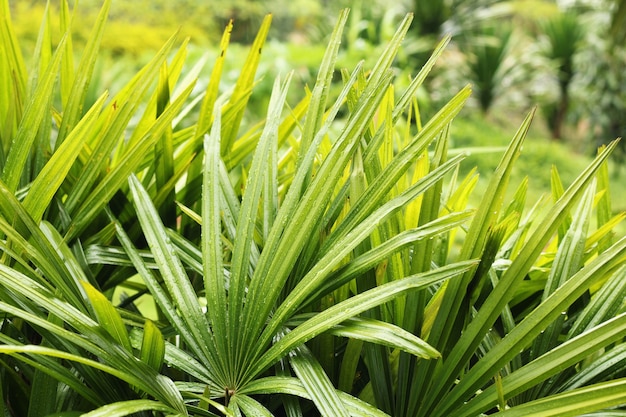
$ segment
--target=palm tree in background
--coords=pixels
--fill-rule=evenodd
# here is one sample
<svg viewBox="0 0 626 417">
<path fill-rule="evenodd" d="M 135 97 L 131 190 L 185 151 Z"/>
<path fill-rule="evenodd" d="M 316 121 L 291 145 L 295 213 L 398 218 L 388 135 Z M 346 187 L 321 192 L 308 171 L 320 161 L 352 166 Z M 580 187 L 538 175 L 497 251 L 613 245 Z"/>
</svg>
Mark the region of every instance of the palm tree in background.
<svg viewBox="0 0 626 417">
<path fill-rule="evenodd" d="M 579 51 L 585 36 L 585 29 L 575 14 L 571 13 L 561 13 L 544 22 L 541 26 L 542 30 L 548 41 L 546 56 L 555 63 L 559 90 L 559 98 L 556 103 L 552 103 L 545 107 L 546 117 L 553 139 L 560 139 L 562 135 L 562 129 L 570 103 L 570 85 L 576 73 L 574 62 L 575 55 Z"/>
<path fill-rule="evenodd" d="M 506 25 L 498 27 L 494 25 L 487 25 L 472 33 L 468 38 L 465 52 L 469 54 L 468 61 L 469 75 L 473 83 L 476 96 L 482 113 L 488 113 L 503 87 L 503 82 L 508 71 L 505 61 L 508 56 L 513 32 L 511 27 Z"/>
</svg>

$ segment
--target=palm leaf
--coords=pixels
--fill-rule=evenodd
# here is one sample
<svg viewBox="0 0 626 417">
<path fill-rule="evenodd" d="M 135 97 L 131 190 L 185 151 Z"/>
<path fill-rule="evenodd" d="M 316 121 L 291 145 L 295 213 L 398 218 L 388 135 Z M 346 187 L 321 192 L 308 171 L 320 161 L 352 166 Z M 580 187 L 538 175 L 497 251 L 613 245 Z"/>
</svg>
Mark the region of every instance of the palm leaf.
<svg viewBox="0 0 626 417">
<path fill-rule="evenodd" d="M 362 312 L 386 302 L 408 291 L 426 287 L 440 281 L 448 279 L 475 266 L 475 262 L 463 262 L 465 263 L 454 264 L 426 273 L 391 282 L 352 297 L 316 315 L 287 334 L 263 354 L 258 362 L 248 371 L 248 375 L 257 375 L 293 348 L 349 318 L 353 317 Z"/>
<path fill-rule="evenodd" d="M 242 393 L 247 395 L 280 393 L 298 396 L 304 398 L 309 398 L 308 394 L 301 381 L 296 378 L 282 377 L 267 377 L 252 382 L 246 386 Z M 349 395 L 344 392 L 339 391 L 338 394 L 344 405 L 347 409 L 350 415 L 380 417 L 388 417 L 388 415 L 375 407 L 367 403 Z"/>
<path fill-rule="evenodd" d="M 341 34 L 346 24 L 349 13 L 348 9 L 344 9 L 339 16 L 330 39 L 331 39 L 326 50 L 318 72 L 316 82 L 312 92 L 305 119 L 300 146 L 300 150 L 308 150 L 313 141 L 315 136 L 320 129 L 323 123 L 323 117 L 329 93 L 328 87 L 331 83 L 337 57 L 341 40 Z M 300 166 L 305 155 L 305 152 L 300 152 L 296 166 Z"/>
<path fill-rule="evenodd" d="M 583 360 L 599 350 L 619 340 L 626 322 L 623 314 L 562 344 L 502 379 L 502 393 L 507 399 L 532 387 L 571 366 Z M 457 408 L 456 412 L 460 416 L 473 416 L 496 405 L 497 403 L 496 386 L 491 386 L 462 407 Z"/>
<path fill-rule="evenodd" d="M 378 320 L 362 317 L 355 317 L 346 320 L 330 329 L 329 333 L 336 336 L 345 337 L 354 340 L 360 340 L 402 350 L 410 354 L 426 359 L 436 359 L 441 356 L 439 352 L 429 345 L 414 335 L 395 325 Z M 303 322 L 307 319 L 312 317 L 311 314 L 295 316 L 286 324 L 291 327 L 295 327 Z"/>
<path fill-rule="evenodd" d="M 33 129 L 33 126 L 40 126 L 47 111 L 53 91 L 57 73 L 61 60 L 65 39 L 62 38 L 46 70 L 40 78 L 29 102 L 25 109 L 23 118 L 20 123 L 20 126 L 13 140 L 14 145 L 10 148 L 2 174 L 2 179 L 10 191 L 15 192 L 20 185 L 21 176 L 37 133 L 37 129 Z"/>
<path fill-rule="evenodd" d="M 225 352 L 232 352 L 230 335 L 227 329 L 229 317 L 227 307 L 227 297 L 224 282 L 224 275 L 220 216 L 221 206 L 220 202 L 221 196 L 219 171 L 220 167 L 220 146 L 221 114 L 218 110 L 213 122 L 211 133 L 205 137 L 204 144 L 205 165 L 203 181 L 202 210 L 204 221 L 200 218 L 202 222 L 202 251 L 204 283 L 207 302 L 207 316 L 212 326 L 220 351 Z"/>
<path fill-rule="evenodd" d="M 169 249 L 172 245 L 158 214 L 147 193 L 135 176 L 131 176 L 129 183 L 139 220 L 156 262 L 163 277 L 168 293 L 172 299 L 172 303 L 179 311 L 185 327 L 190 332 L 190 336 L 195 340 L 196 345 L 200 348 L 200 352 L 207 362 L 213 364 L 219 356 L 216 352 L 214 339 L 209 330 L 209 325 L 204 314 L 179 258 Z"/>
<path fill-rule="evenodd" d="M 165 353 L 165 345 L 162 334 L 156 325 L 152 321 L 148 320 L 145 322 L 141 348 L 141 360 L 157 371 L 160 371 L 164 361 Z"/>
<path fill-rule="evenodd" d="M 293 265 L 301 247 L 306 243 L 307 237 L 321 216 L 324 205 L 334 190 L 334 186 L 348 160 L 349 151 L 356 145 L 359 134 L 366 126 L 384 92 L 381 87 L 372 93 L 376 93 L 361 109 L 354 114 L 354 119 L 346 128 L 329 155 L 292 215 L 287 217 L 287 212 L 278 215 L 275 224 L 282 228 L 281 217 L 290 219 L 288 226 L 281 235 L 273 227 L 266 246 L 272 249 L 262 253 L 249 289 L 244 315 L 246 319 L 244 345 L 249 346 L 257 345 L 256 336 L 252 336 L 265 326 L 263 317 L 267 317 L 286 279 L 289 268 Z M 281 253 L 281 258 L 270 257 L 271 253 Z M 272 277 L 271 285 L 267 280 Z M 252 307 L 255 311 L 249 311 Z"/>
<path fill-rule="evenodd" d="M 302 383 L 308 394 L 322 415 L 333 415 L 341 417 L 347 417 L 349 415 L 328 377 L 317 360 L 304 345 L 298 347 L 289 353 L 289 362 L 298 378 Z"/>
<path fill-rule="evenodd" d="M 158 411 L 170 414 L 175 413 L 180 413 L 180 410 L 177 410 L 160 402 L 151 400 L 145 400 L 133 400 L 108 404 L 90 412 L 82 414 L 83 417 L 120 417 L 145 411 Z"/>
<path fill-rule="evenodd" d="M 96 186 L 91 190 L 85 200 L 75 209 L 76 213 L 70 226 L 67 238 L 71 239 L 84 230 L 102 210 L 105 204 L 110 201 L 113 196 L 126 182 L 129 175 L 143 162 L 148 149 L 152 147 L 156 140 L 170 124 L 172 119 L 184 104 L 185 100 L 192 90 L 193 85 L 187 88 L 155 122 L 144 138 L 133 146 Z M 83 190 L 93 178 L 81 178 L 75 186 Z M 70 198 L 79 194 L 71 193 L 67 201 L 68 211 L 75 207 L 70 202 Z"/>
<path fill-rule="evenodd" d="M 551 323 L 570 305 L 588 289 L 595 279 L 605 274 L 623 261 L 626 248 L 626 240 L 623 240 L 596 259 L 572 277 L 547 300 L 541 304 L 508 334 L 501 343 L 494 347 L 487 356 L 471 369 L 457 389 L 459 394 L 454 393 L 449 396 L 448 401 L 454 401 L 456 396 L 469 395 L 470 385 L 476 386 L 481 383 L 473 379 L 480 374 L 483 380 L 489 375 L 494 375 L 494 368 L 497 369 L 508 360 L 535 339 L 546 326 Z M 490 370 L 486 370 L 483 366 L 491 366 L 487 364 L 494 365 Z"/>
<path fill-rule="evenodd" d="M 221 155 L 225 155 L 235 141 L 244 113 L 246 105 L 254 80 L 255 75 L 260 61 L 261 54 L 271 23 L 272 15 L 267 15 L 264 19 L 255 39 L 251 47 L 246 61 L 229 100 L 229 106 L 234 112 L 232 118 L 229 122 L 222 125 Z"/>
<path fill-rule="evenodd" d="M 111 99 L 111 103 L 101 116 L 98 125 L 98 134 L 94 135 L 90 144 L 91 150 L 81 160 L 89 169 L 82 170 L 79 177 L 72 187 L 65 202 L 65 206 L 69 214 L 74 217 L 74 222 L 79 224 L 73 227 L 73 233 L 80 231 L 88 221 L 94 211 L 99 212 L 102 208 L 102 200 L 102 190 L 110 197 L 110 192 L 116 192 L 109 187 L 92 192 L 95 183 L 106 169 L 108 158 L 115 146 L 123 136 L 123 132 L 141 102 L 143 96 L 152 82 L 154 76 L 174 44 L 175 39 L 173 36 L 146 66 L 116 95 Z M 126 181 L 127 171 L 121 181 Z M 160 118 L 163 122 L 165 117 Z"/>
<path fill-rule="evenodd" d="M 97 320 L 101 327 L 113 337 L 115 341 L 125 348 L 127 351 L 132 352 L 132 349 L 128 333 L 120 315 L 108 299 L 91 285 L 85 282 L 83 286 L 88 298 L 89 298 Z"/>
<path fill-rule="evenodd" d="M 82 108 L 93 73 L 99 49 L 111 3 L 110 0 L 103 1 L 103 3 L 100 11 L 84 49 L 76 72 L 72 73 L 73 62 L 66 60 L 73 58 L 72 53 L 71 36 L 68 32 L 68 40 L 65 44 L 67 57 L 62 66 L 61 79 L 64 86 L 71 84 L 71 89 L 63 88 L 64 106 L 63 117 L 56 143 L 56 147 L 58 148 L 82 117 Z M 67 1 L 63 1 L 63 7 L 64 13 L 62 14 L 67 21 Z"/>
<path fill-rule="evenodd" d="M 626 379 L 623 378 L 608 382 L 593 385 L 568 392 L 551 396 L 533 401 L 528 403 L 496 414 L 496 415 L 505 417 L 516 416 L 525 417 L 530 416 L 537 417 L 560 416 L 558 417 L 578 416 L 582 413 L 594 411 L 605 408 L 609 408 L 626 403 Z M 608 410 L 606 415 L 611 415 Z"/>
<path fill-rule="evenodd" d="M 49 160 L 42 170 L 32 183 L 29 191 L 23 202 L 25 208 L 31 215 L 35 221 L 41 220 L 45 210 L 49 205 L 54 195 L 65 179 L 71 167 L 73 162 L 78 156 L 82 149 L 86 137 L 93 128 L 97 117 L 107 96 L 103 94 L 69 134 L 64 142 L 60 145 L 55 153 Z"/>
<path fill-rule="evenodd" d="M 270 153 L 272 149 L 272 141 L 276 140 L 279 117 L 285 100 L 290 78 L 289 76 L 281 87 L 280 79 L 276 80 L 268 111 L 268 123 L 261 138 L 253 159 L 238 218 L 235 244 L 231 264 L 231 274 L 229 294 L 229 335 L 233 338 L 232 343 L 235 348 L 233 353 L 236 365 L 242 359 L 237 348 L 246 346 L 243 341 L 239 330 L 241 323 L 245 321 L 243 313 L 244 305 L 245 290 L 249 272 L 249 262 L 256 223 L 255 220 L 259 202 L 263 188 L 264 178 L 269 175 L 267 160 L 271 160 Z M 273 197 L 265 195 L 264 199 L 268 199 Z"/>
</svg>

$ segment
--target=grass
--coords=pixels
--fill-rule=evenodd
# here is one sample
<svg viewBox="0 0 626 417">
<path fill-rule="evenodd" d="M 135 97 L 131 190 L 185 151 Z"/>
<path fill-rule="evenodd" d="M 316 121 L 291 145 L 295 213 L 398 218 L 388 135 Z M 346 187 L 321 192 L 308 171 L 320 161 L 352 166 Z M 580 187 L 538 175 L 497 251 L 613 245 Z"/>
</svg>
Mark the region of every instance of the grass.
<svg viewBox="0 0 626 417">
<path fill-rule="evenodd" d="M 529 181 L 529 202 L 539 201 L 540 196 L 551 194 L 551 182 L 549 176 L 534 174 L 548 170 L 553 166 L 557 169 L 564 184 L 571 184 L 578 174 L 592 159 L 592 155 L 575 150 L 570 144 L 550 139 L 549 133 L 542 126 L 542 119 L 538 118 L 529 132 L 521 157 L 513 171 L 511 179 L 512 184 L 520 184 L 527 176 Z M 461 165 L 461 172 L 466 174 L 476 166 L 481 173 L 494 171 L 499 162 L 502 148 L 507 146 L 516 127 L 510 120 L 503 121 L 484 116 L 477 112 L 464 112 L 456 119 L 451 132 L 451 140 L 453 148 L 476 148 L 477 152 L 469 155 Z M 611 185 L 615 212 L 626 210 L 626 182 L 622 180 L 624 173 L 619 167 L 612 166 Z M 481 176 L 478 187 L 478 196 L 488 184 L 489 176 Z M 499 147 L 490 153 L 481 148 Z"/>
</svg>

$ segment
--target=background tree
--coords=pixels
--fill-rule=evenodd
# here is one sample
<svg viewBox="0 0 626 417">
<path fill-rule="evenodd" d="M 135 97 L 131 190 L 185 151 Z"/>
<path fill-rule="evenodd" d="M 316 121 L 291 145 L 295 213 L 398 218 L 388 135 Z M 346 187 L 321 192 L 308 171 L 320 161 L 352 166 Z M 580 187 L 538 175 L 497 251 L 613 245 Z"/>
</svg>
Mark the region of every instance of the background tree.
<svg viewBox="0 0 626 417">
<path fill-rule="evenodd" d="M 476 96 L 482 113 L 487 113 L 503 87 L 504 79 L 508 69 L 505 62 L 509 54 L 512 34 L 512 28 L 506 25 L 497 27 L 492 24 L 481 27 L 478 31 L 469 33 L 466 50 L 470 77 L 473 82 Z"/>
<path fill-rule="evenodd" d="M 559 98 L 557 102 L 544 107 L 546 119 L 554 139 L 560 139 L 562 135 L 562 127 L 570 104 L 570 86 L 576 72 L 574 64 L 574 57 L 580 49 L 586 31 L 575 14 L 566 12 L 557 15 L 542 23 L 542 30 L 548 41 L 548 47 L 545 52 L 548 58 L 552 60 L 556 67 L 556 73 L 559 89 Z"/>
<path fill-rule="evenodd" d="M 581 65 L 580 72 L 582 83 L 577 99 L 580 104 L 578 117 L 589 124 L 588 134 L 589 140 L 589 148 L 594 149 L 612 139 L 626 136 L 626 77 L 623 70 L 626 65 L 626 48 L 623 43 L 626 38 L 626 0 L 600 2 L 593 7 L 588 9 L 583 16 L 588 39 L 580 61 Z M 626 153 L 623 140 L 616 155 L 623 163 Z"/>
</svg>

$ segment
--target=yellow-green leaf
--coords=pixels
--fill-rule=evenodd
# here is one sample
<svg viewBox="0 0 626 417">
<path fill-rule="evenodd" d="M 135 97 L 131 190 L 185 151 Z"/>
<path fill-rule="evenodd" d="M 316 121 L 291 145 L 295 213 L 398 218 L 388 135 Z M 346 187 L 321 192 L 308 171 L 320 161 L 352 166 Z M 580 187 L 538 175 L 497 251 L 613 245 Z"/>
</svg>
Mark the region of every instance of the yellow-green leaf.
<svg viewBox="0 0 626 417">
<path fill-rule="evenodd" d="M 120 315 L 110 301 L 99 291 L 90 284 L 86 282 L 82 282 L 83 288 L 89 299 L 97 320 L 100 325 L 105 330 L 122 346 L 128 351 L 132 353 L 132 348 L 127 330 Z"/>
<path fill-rule="evenodd" d="M 165 353 L 165 343 L 162 334 L 156 325 L 151 320 L 146 320 L 144 327 L 144 329 L 141 350 L 141 360 L 146 363 L 152 368 L 159 372 L 163 364 Z"/>
</svg>

